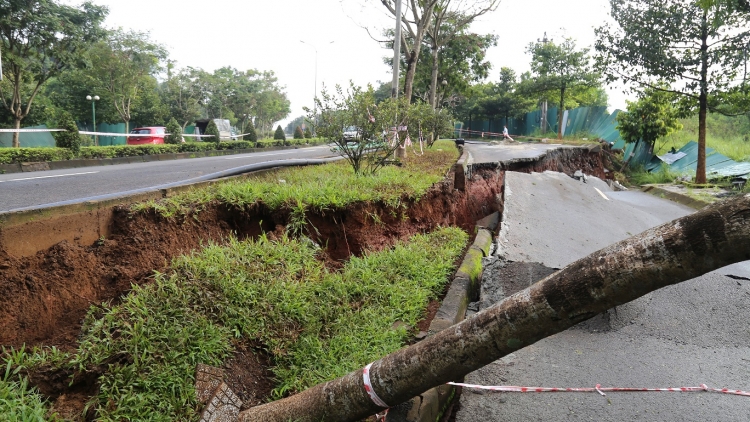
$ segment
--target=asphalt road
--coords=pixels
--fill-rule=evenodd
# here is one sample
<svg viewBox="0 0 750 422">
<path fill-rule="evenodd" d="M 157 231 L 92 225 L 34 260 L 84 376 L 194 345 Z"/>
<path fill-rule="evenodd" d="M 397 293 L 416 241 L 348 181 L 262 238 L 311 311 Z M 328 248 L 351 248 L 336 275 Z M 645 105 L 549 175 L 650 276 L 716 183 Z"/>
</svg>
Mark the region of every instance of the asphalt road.
<svg viewBox="0 0 750 422">
<path fill-rule="evenodd" d="M 7 174 L 0 175 L 0 212 L 39 206 L 56 202 L 83 199 L 88 197 L 145 188 L 189 179 L 249 164 L 276 160 L 322 158 L 333 156 L 328 145 L 314 147 L 234 155 L 142 163 L 87 167 L 67 170 L 60 170 Z"/>
<path fill-rule="evenodd" d="M 750 265 L 749 261 L 718 270 L 698 278 L 659 290 L 511 354 L 467 376 L 466 383 L 542 387 L 663 387 L 699 386 L 704 383 L 711 387 L 750 390 L 750 329 L 745 318 L 750 305 Z M 552 271 L 605 246 L 692 211 L 674 203 L 639 192 L 612 192 L 605 183 L 592 178 L 585 184 L 558 173 L 539 174 L 507 173 L 506 218 L 499 243 L 499 254 L 514 262 L 515 271 L 487 269 L 483 287 L 483 295 L 500 293 L 537 280 L 529 274 Z M 750 398 L 705 392 L 679 393 L 611 392 L 605 397 L 595 393 L 480 393 L 464 388 L 456 421 L 656 421 L 750 420 Z M 482 298 L 490 305 L 498 298 Z"/>
</svg>

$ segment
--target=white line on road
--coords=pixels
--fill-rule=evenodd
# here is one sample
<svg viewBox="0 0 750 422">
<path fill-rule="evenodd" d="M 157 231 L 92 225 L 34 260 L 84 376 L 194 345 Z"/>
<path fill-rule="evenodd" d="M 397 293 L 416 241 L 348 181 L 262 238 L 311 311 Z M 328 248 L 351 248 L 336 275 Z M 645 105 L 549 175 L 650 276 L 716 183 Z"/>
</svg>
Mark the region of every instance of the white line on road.
<svg viewBox="0 0 750 422">
<path fill-rule="evenodd" d="M 86 172 L 67 174 L 58 175 L 44 176 L 33 177 L 13 179 L 8 180 L 4 181 L 0 181 L 0 183 L 6 182 L 21 181 L 39 179 L 52 178 L 72 176 L 80 175 L 93 174 L 98 173 L 98 171 L 94 171 L 90 172 Z"/>
<path fill-rule="evenodd" d="M 594 188 L 605 200 L 609 200 L 609 198 L 597 188 L 596 187 Z"/>
</svg>

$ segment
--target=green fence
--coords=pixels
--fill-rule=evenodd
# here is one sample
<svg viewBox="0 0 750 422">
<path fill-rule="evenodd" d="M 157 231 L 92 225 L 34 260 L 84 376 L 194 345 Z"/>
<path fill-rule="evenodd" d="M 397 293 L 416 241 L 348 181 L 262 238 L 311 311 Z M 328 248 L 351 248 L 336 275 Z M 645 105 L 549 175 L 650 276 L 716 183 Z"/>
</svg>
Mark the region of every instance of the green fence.
<svg viewBox="0 0 750 422">
<path fill-rule="evenodd" d="M 621 149 L 625 147 L 625 143 L 622 139 L 616 127 L 616 115 L 622 111 L 616 110 L 612 113 L 608 113 L 605 107 L 581 107 L 565 111 L 563 116 L 564 128 L 564 136 L 580 134 L 586 134 L 592 137 L 601 138 L 613 144 L 613 149 Z M 507 125 L 511 136 L 530 136 L 541 134 L 542 113 L 540 109 L 525 114 L 523 117 L 506 119 L 502 118 L 490 120 L 464 122 L 462 129 L 465 137 L 480 137 L 482 133 L 489 133 L 498 134 L 503 132 L 503 125 Z M 548 131 L 558 132 L 558 110 L 555 106 L 547 110 Z"/>
<path fill-rule="evenodd" d="M 19 134 L 19 142 L 21 147 L 55 147 L 55 142 L 50 132 L 24 132 Z M 0 147 L 13 147 L 13 133 L 0 133 Z M 23 129 L 47 129 L 46 125 L 26 127 Z"/>
</svg>

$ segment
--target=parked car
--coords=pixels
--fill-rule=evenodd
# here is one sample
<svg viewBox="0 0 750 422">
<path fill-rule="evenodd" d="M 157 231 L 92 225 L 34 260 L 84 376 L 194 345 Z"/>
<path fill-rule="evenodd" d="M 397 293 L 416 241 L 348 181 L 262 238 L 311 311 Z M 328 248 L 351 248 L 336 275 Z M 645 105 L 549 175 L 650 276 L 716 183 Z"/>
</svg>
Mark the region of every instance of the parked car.
<svg viewBox="0 0 750 422">
<path fill-rule="evenodd" d="M 360 132 L 358 128 L 354 126 L 349 126 L 351 127 L 348 127 L 344 130 L 343 135 L 344 140 L 349 141 L 354 141 L 359 140 L 360 136 Z"/>
<path fill-rule="evenodd" d="M 128 136 L 126 141 L 127 145 L 159 144 L 165 144 L 164 137 L 166 133 L 166 128 L 162 126 L 155 126 L 153 127 L 144 127 L 136 128 L 130 131 L 130 134 L 145 135 L 153 135 L 151 136 L 140 136 L 134 137 Z"/>
</svg>

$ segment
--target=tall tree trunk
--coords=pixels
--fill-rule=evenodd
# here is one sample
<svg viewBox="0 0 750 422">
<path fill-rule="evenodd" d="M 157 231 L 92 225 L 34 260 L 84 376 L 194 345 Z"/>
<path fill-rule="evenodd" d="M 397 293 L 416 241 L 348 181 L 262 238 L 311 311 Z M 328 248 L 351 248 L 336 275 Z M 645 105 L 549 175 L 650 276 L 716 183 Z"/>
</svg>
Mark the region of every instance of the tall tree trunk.
<svg viewBox="0 0 750 422">
<path fill-rule="evenodd" d="M 17 131 L 13 133 L 12 144 L 13 148 L 19 148 L 20 146 L 20 132 Z M 22 119 L 18 117 L 14 117 L 14 126 L 16 130 L 19 130 L 21 125 L 21 121 Z"/>
<path fill-rule="evenodd" d="M 564 84 L 561 88 L 560 100 L 560 104 L 558 112 L 558 139 L 563 139 L 563 126 L 564 106 L 564 102 L 566 87 Z"/>
<path fill-rule="evenodd" d="M 707 11 L 704 10 L 701 23 L 702 24 L 701 33 L 702 42 L 701 47 L 701 73 L 699 103 L 699 118 L 698 141 L 698 155 L 695 180 L 697 184 L 706 184 L 706 125 L 707 103 L 707 97 L 708 47 L 707 43 L 708 33 L 708 26 Z"/>
<path fill-rule="evenodd" d="M 415 48 L 416 49 L 408 53 L 407 58 L 407 68 L 405 76 L 404 89 L 404 96 L 410 104 L 412 99 L 413 89 L 413 83 L 414 79 L 419 56 L 419 50 Z"/>
<path fill-rule="evenodd" d="M 433 44 L 432 49 L 432 58 L 431 81 L 429 99 L 430 104 L 433 110 L 435 110 L 437 105 L 437 90 L 438 78 L 439 58 L 439 54 L 438 47 Z"/>
<path fill-rule="evenodd" d="M 506 355 L 568 328 L 613 307 L 626 303 L 657 289 L 690 279 L 730 264 L 750 259 L 750 193 L 716 204 L 696 213 L 662 225 L 605 248 L 575 262 L 518 293 L 458 324 L 448 328 L 416 344 L 393 353 L 373 363 L 369 372 L 372 389 L 385 404 L 395 406 L 431 388 L 448 382 L 461 380 L 465 375 Z M 252 408 L 240 413 L 239 421 L 356 421 L 384 409 L 374 403 L 364 388 L 363 373 L 361 368 L 339 379 L 318 385 L 291 397 Z"/>
</svg>

